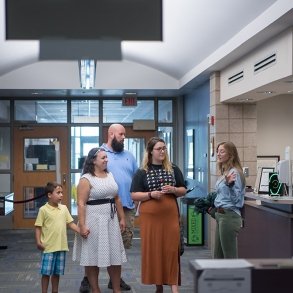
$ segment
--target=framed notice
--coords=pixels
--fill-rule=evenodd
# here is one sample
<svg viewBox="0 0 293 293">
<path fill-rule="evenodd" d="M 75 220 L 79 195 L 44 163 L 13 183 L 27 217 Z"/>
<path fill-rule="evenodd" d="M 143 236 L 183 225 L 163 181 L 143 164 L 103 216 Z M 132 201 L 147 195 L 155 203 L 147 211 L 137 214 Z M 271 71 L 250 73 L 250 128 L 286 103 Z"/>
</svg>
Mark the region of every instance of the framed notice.
<svg viewBox="0 0 293 293">
<path fill-rule="evenodd" d="M 258 191 L 258 193 L 267 194 L 269 194 L 269 181 L 270 173 L 273 173 L 275 170 L 275 168 L 271 167 L 265 167 L 261 169 L 260 181 Z"/>
<path fill-rule="evenodd" d="M 275 170 L 276 170 L 276 166 L 279 160 L 280 160 L 280 156 L 276 155 L 272 155 L 270 156 L 257 156 L 257 173 L 255 185 L 254 190 L 255 193 L 259 193 L 260 182 L 263 168 L 272 168 Z"/>
</svg>

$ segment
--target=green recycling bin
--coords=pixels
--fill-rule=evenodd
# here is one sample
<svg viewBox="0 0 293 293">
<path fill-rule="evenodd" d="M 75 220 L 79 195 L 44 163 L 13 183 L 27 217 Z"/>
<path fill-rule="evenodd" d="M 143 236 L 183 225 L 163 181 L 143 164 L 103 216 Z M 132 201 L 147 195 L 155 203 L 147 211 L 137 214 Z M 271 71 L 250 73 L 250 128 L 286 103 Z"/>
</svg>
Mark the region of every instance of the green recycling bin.
<svg viewBox="0 0 293 293">
<path fill-rule="evenodd" d="M 184 228 L 184 241 L 185 245 L 190 246 L 197 246 L 204 245 L 204 215 L 201 213 L 195 213 L 194 208 L 195 207 L 194 203 L 195 197 L 187 197 L 185 198 L 181 198 L 180 202 L 181 220 L 183 224 Z"/>
</svg>

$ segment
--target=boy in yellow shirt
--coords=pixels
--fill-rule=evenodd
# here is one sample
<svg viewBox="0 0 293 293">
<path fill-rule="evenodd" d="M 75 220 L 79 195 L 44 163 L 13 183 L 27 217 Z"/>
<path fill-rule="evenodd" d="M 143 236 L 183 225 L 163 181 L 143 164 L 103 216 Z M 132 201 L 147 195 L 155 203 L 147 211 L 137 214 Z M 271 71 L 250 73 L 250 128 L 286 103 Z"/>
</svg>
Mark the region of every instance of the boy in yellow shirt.
<svg viewBox="0 0 293 293">
<path fill-rule="evenodd" d="M 73 222 L 73 219 L 66 206 L 61 204 L 63 193 L 62 187 L 59 183 L 53 182 L 48 182 L 45 188 L 45 193 L 48 198 L 48 202 L 43 206 L 39 210 L 35 225 L 35 236 L 37 248 L 42 251 L 42 256 L 40 272 L 42 276 L 41 282 L 42 288 L 42 293 L 47 293 L 50 279 L 51 279 L 52 292 L 58 292 L 59 282 L 60 275 L 64 275 L 66 251 L 68 251 L 67 230 L 67 226 L 78 234 L 80 231 L 79 227 Z"/>
</svg>

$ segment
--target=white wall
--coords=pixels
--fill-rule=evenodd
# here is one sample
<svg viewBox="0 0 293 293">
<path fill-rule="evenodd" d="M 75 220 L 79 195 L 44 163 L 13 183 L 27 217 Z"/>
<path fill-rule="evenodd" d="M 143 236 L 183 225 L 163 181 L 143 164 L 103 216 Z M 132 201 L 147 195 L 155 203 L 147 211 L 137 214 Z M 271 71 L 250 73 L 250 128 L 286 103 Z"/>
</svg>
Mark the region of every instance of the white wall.
<svg viewBox="0 0 293 293">
<path fill-rule="evenodd" d="M 0 76 L 0 89 L 80 89 L 78 65 L 77 61 L 42 61 L 21 67 L 4 75 Z M 178 80 L 153 68 L 145 66 L 141 64 L 122 60 L 124 61 L 98 61 L 96 71 L 96 89 L 174 89 L 179 89 L 179 84 Z"/>
<path fill-rule="evenodd" d="M 249 54 L 238 60 L 233 64 L 221 71 L 221 101 L 227 101 L 232 98 L 236 97 L 251 91 L 251 93 L 257 92 L 256 89 L 281 79 L 291 76 L 293 70 L 292 66 L 293 46 L 292 42 L 293 36 L 293 31 L 291 27 L 264 44 L 260 47 Z M 275 54 L 276 61 L 264 67 L 257 72 L 254 72 L 254 65 L 264 60 L 273 54 Z M 229 84 L 229 78 L 242 71 L 243 71 L 243 78 L 236 81 L 235 83 Z"/>
<path fill-rule="evenodd" d="M 284 159 L 284 152 L 286 146 L 291 146 L 291 149 L 293 149 L 293 95 L 288 94 L 267 99 L 257 102 L 257 156 L 264 155 L 262 156 L 275 155 L 280 155 L 280 159 Z"/>
</svg>

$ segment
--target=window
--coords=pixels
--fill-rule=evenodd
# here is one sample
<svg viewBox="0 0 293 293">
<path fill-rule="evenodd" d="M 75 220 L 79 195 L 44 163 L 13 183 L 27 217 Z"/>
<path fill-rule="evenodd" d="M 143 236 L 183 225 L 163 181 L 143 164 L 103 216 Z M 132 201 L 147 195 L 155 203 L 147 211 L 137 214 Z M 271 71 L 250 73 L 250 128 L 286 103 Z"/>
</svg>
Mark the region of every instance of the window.
<svg viewBox="0 0 293 293">
<path fill-rule="evenodd" d="M 55 146 L 54 142 L 57 138 L 24 138 L 24 171 L 52 171 L 56 170 L 56 157 Z"/>
<path fill-rule="evenodd" d="M 159 127 L 158 130 L 158 136 L 164 140 L 166 144 L 168 152 L 169 157 L 172 162 L 173 160 L 173 127 Z"/>
<path fill-rule="evenodd" d="M 71 215 L 77 215 L 77 185 L 79 181 L 81 172 L 82 170 L 84 161 L 89 151 L 93 148 L 99 146 L 99 127 L 83 126 L 72 126 L 71 129 Z"/>
<path fill-rule="evenodd" d="M 172 100 L 159 100 L 158 103 L 158 122 L 161 123 L 172 123 L 173 121 Z"/>
<path fill-rule="evenodd" d="M 2 102 L 0 99 L 0 121 L 1 123 L 10 122 L 10 102 L 6 100 L 2 100 Z"/>
<path fill-rule="evenodd" d="M 39 123 L 67 123 L 67 101 L 61 100 L 15 100 L 15 120 L 18 121 L 30 122 Z"/>
<path fill-rule="evenodd" d="M 71 103 L 71 122 L 74 123 L 98 123 L 99 121 L 99 101 L 97 100 L 76 100 L 78 101 L 73 100 Z"/>
<path fill-rule="evenodd" d="M 154 120 L 154 100 L 137 100 L 137 106 L 122 106 L 122 100 L 103 100 L 103 123 L 132 123 L 134 119 L 139 119 Z"/>
<path fill-rule="evenodd" d="M 75 127 L 71 127 L 71 169 L 82 169 L 83 163 L 85 157 L 92 148 L 99 146 L 99 127 L 81 126 L 73 126 Z"/>
<path fill-rule="evenodd" d="M 10 168 L 10 146 L 11 142 L 10 135 L 10 128 L 8 127 L 0 127 L 0 170 L 9 170 Z"/>
</svg>

